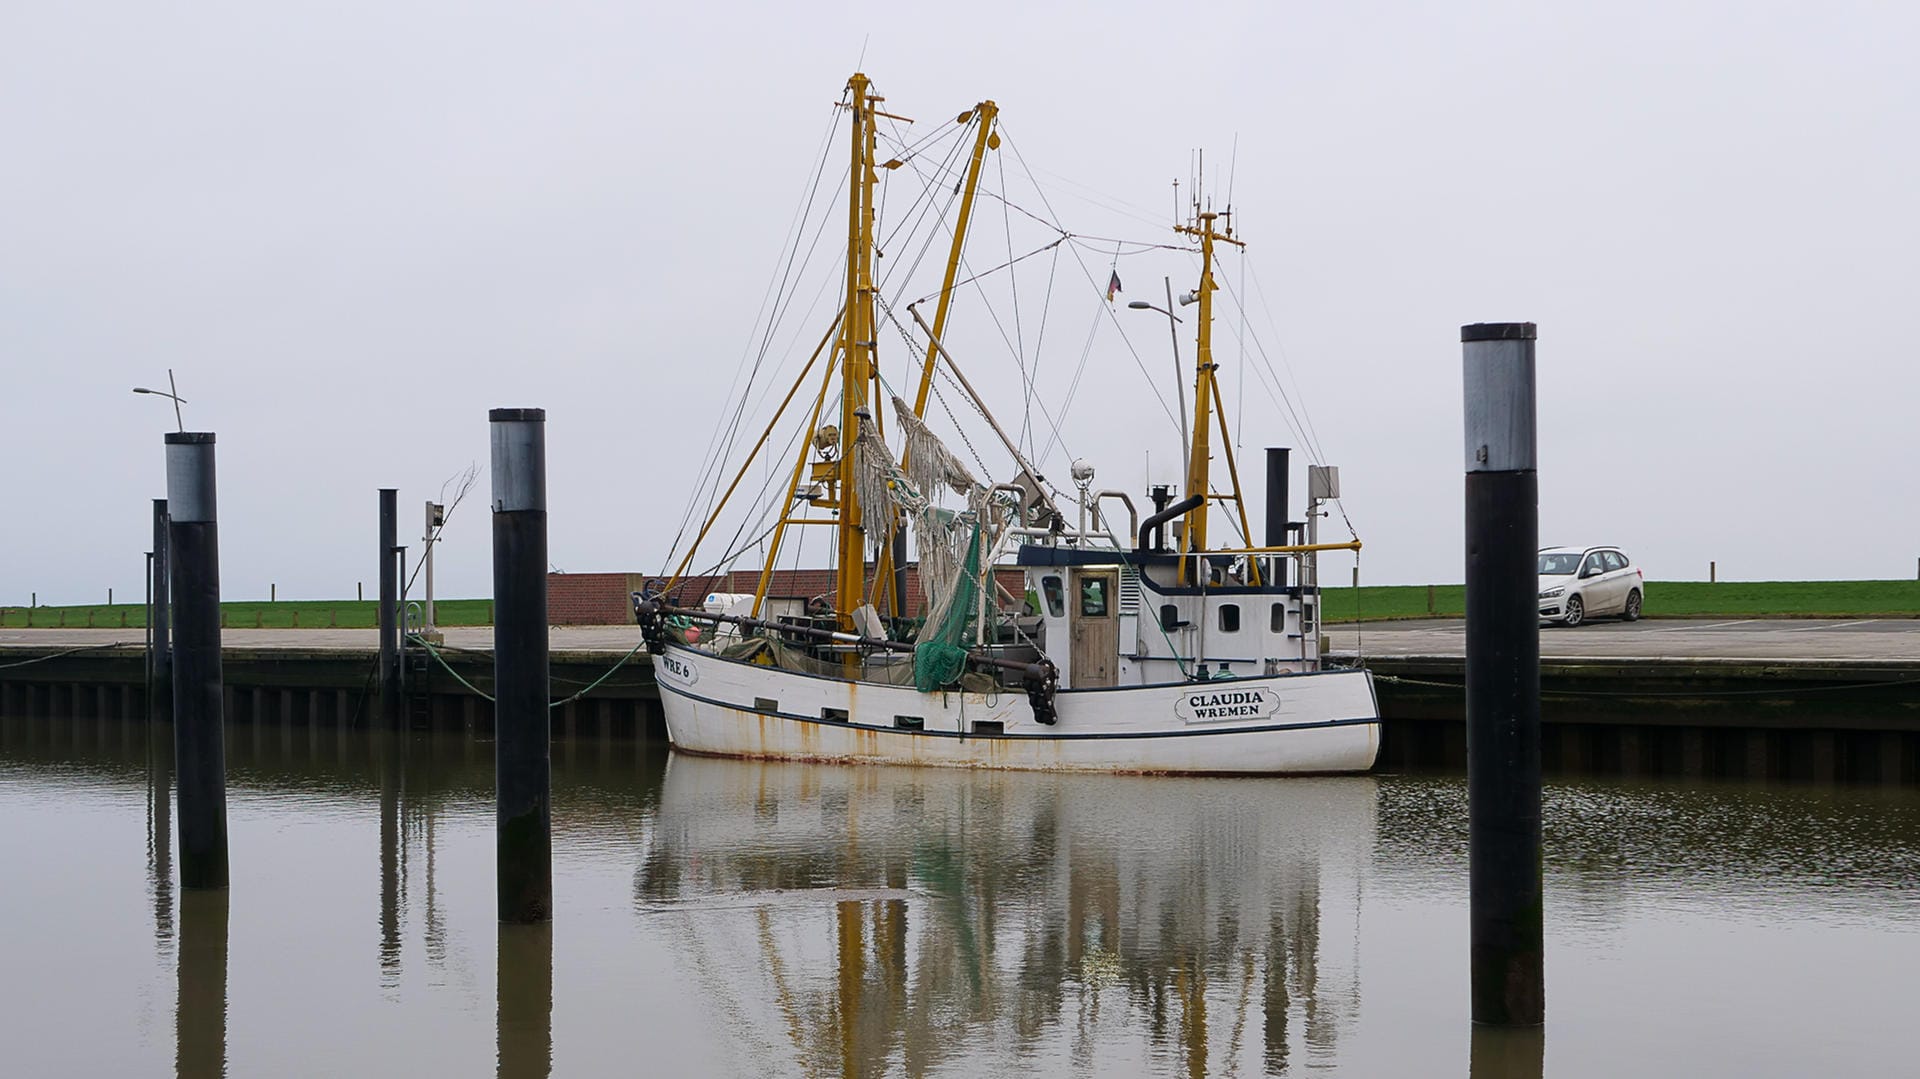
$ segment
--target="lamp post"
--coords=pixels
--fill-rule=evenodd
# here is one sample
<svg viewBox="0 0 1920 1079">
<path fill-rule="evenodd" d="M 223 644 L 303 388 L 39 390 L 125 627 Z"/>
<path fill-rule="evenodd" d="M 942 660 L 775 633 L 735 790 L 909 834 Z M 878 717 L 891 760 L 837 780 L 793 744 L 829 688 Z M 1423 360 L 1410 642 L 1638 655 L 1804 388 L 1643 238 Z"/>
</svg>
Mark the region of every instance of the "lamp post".
<svg viewBox="0 0 1920 1079">
<path fill-rule="evenodd" d="M 137 394 L 147 394 L 165 397 L 173 400 L 176 413 L 177 430 L 184 432 L 184 424 L 180 406 L 188 402 L 177 395 L 177 389 L 172 370 L 168 369 L 170 391 L 157 390 L 144 387 L 134 387 L 132 391 Z"/>
<path fill-rule="evenodd" d="M 1173 312 L 1174 300 L 1171 291 L 1170 278 L 1163 278 L 1167 297 L 1167 306 L 1163 308 L 1142 300 L 1129 301 L 1128 307 L 1132 309 L 1156 311 L 1166 315 L 1169 320 L 1169 328 L 1176 371 L 1176 388 L 1179 395 L 1179 408 L 1178 412 L 1181 432 L 1182 477 L 1189 473 L 1190 437 L 1187 420 L 1184 387 L 1184 371 L 1180 366 L 1177 326 L 1182 320 Z M 1186 297 L 1182 297 L 1182 303 L 1187 302 Z"/>
<path fill-rule="evenodd" d="M 150 720 L 158 716 L 171 716 L 173 707 L 171 629 L 171 526 L 167 499 L 154 499 L 153 504 L 153 550 L 149 555 L 148 658 L 148 715 Z M 176 414 L 177 433 L 184 434 L 184 424 L 180 406 L 186 403 L 178 394 L 173 372 L 168 368 L 169 391 L 134 386 L 133 393 L 163 396 L 173 401 Z M 210 435 L 206 451 L 211 454 Z"/>
</svg>

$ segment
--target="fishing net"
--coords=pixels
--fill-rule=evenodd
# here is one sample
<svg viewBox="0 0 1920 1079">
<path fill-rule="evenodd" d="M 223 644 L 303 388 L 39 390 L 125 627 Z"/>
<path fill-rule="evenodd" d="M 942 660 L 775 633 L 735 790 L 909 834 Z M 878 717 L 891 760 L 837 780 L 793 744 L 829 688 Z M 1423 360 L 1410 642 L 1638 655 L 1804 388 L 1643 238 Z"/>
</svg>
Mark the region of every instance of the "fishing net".
<svg viewBox="0 0 1920 1079">
<path fill-rule="evenodd" d="M 768 636 L 756 636 L 739 641 L 720 650 L 720 654 L 729 659 L 789 670 L 826 678 L 840 679 L 847 675 L 847 667 L 836 660 L 818 658 L 808 654 L 804 647 L 795 647 Z M 905 686 L 915 682 L 913 665 L 903 656 L 863 656 L 857 681 Z"/>
<path fill-rule="evenodd" d="M 967 651 L 963 644 L 977 602 L 980 576 L 981 527 L 975 514 L 952 516 L 973 518 L 964 561 L 957 572 L 942 578 L 950 584 L 944 591 L 942 610 L 933 611 L 931 594 L 929 612 L 918 639 L 914 654 L 915 685 L 921 692 L 931 692 L 958 681 L 965 667 Z M 925 582 L 929 577 L 923 548 L 922 578 Z"/>
<path fill-rule="evenodd" d="M 927 606 L 916 640 L 913 668 L 914 682 L 924 692 L 956 684 L 963 675 L 967 653 L 965 642 L 978 617 L 984 551 L 1000 539 L 1000 508 L 989 499 L 988 492 L 897 395 L 892 400 L 902 433 L 905 469 L 894 461 L 870 416 L 862 416 L 854 447 L 854 494 L 867 513 L 866 543 L 876 557 L 886 549 L 895 511 L 916 525 L 921 585 Z M 968 498 L 969 509 L 961 513 L 934 506 L 933 497 L 942 486 Z"/>
<path fill-rule="evenodd" d="M 860 417 L 853 457 L 853 482 L 856 499 L 863 508 L 863 531 L 868 549 L 876 557 L 888 546 L 895 508 L 912 518 L 927 509 L 928 501 L 906 473 L 895 464 L 872 419 L 864 414 Z"/>
<path fill-rule="evenodd" d="M 894 395 L 891 399 L 903 437 L 903 452 L 907 470 L 907 478 L 917 492 L 924 492 L 930 497 L 942 485 L 950 487 L 957 495 L 970 496 L 980 485 L 964 465 L 900 397 Z"/>
</svg>

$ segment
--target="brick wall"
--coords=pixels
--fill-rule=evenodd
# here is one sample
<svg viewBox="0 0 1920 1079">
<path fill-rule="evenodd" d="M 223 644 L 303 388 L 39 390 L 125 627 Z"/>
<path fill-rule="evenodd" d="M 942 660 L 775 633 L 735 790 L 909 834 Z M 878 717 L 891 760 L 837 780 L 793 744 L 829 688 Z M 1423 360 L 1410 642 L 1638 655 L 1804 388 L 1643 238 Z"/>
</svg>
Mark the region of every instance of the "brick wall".
<svg viewBox="0 0 1920 1079">
<path fill-rule="evenodd" d="M 548 578 L 549 623 L 555 625 L 604 625 L 631 624 L 634 620 L 628 593 L 643 586 L 643 575 L 620 573 L 549 573 Z"/>
<path fill-rule="evenodd" d="M 633 623 L 630 593 L 642 589 L 650 579 L 650 575 L 623 573 L 549 573 L 549 623 L 556 625 L 612 625 Z M 670 601 L 679 606 L 699 606 L 711 592 L 753 593 L 760 573 L 757 569 L 683 580 L 670 592 Z M 836 577 L 831 569 L 775 570 L 769 589 L 769 596 L 803 600 L 833 593 Z M 994 572 L 999 583 L 1012 597 L 1022 597 L 1024 588 L 1021 569 L 1001 566 Z M 907 567 L 908 614 L 917 617 L 923 604 L 916 563 Z"/>
</svg>

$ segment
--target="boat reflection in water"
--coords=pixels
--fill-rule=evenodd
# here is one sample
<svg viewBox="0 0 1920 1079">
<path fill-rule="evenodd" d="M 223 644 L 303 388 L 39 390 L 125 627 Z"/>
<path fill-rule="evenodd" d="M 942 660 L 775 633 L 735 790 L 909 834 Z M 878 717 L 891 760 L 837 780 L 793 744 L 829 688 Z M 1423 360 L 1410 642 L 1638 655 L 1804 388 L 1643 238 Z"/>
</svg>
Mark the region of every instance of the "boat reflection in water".
<svg viewBox="0 0 1920 1079">
<path fill-rule="evenodd" d="M 680 924 L 661 928 L 735 1032 L 738 1072 L 857 1075 L 1019 1065 L 1087 1073 L 1175 1068 L 1190 1074 L 1285 1072 L 1294 1058 L 1331 1064 L 1340 1034 L 1358 1016 L 1358 897 L 1375 838 L 1377 787 L 1370 777 L 1238 781 L 828 766 L 673 756 L 667 767 L 657 823 L 636 881 L 642 911 Z"/>
</svg>

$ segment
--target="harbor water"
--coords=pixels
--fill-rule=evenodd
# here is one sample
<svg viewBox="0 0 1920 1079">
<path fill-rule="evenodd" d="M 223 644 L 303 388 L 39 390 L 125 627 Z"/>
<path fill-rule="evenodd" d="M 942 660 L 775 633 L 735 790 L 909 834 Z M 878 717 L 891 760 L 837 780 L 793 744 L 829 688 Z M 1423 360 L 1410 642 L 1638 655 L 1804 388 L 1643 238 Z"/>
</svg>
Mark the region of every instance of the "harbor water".
<svg viewBox="0 0 1920 1079">
<path fill-rule="evenodd" d="M 661 742 L 608 737 L 556 741 L 553 754 L 554 916 L 550 928 L 496 924 L 492 742 L 452 734 L 366 734 L 316 726 L 228 725 L 229 891 L 182 892 L 172 860 L 170 733 L 137 721 L 0 717 L 0 956 L 0 1070 L 15 1076 L 622 1075 L 730 1076 L 1235 1075 L 1913 1075 L 1920 1037 L 1911 1016 L 1920 970 L 1920 790 L 1560 776 L 1546 789 L 1547 1027 L 1537 1034 L 1475 1031 L 1468 1022 L 1465 778 L 1451 773 L 1296 779 L 1106 777 L 762 763 L 675 755 Z"/>
</svg>

